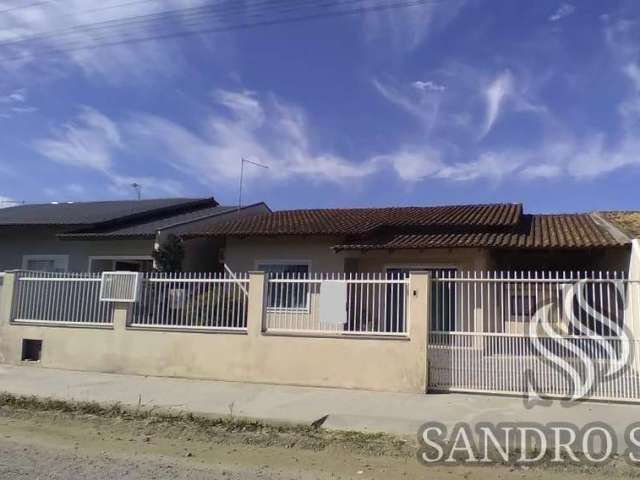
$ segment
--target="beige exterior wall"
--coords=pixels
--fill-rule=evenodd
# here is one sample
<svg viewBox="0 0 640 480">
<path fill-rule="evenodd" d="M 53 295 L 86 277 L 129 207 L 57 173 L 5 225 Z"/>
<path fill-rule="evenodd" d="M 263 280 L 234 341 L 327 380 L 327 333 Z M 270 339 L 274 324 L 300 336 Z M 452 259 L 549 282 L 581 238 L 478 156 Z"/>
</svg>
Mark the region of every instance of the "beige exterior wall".
<svg viewBox="0 0 640 480">
<path fill-rule="evenodd" d="M 345 258 L 352 264 L 358 265 L 355 271 L 366 272 L 383 272 L 386 267 L 404 266 L 409 267 L 454 267 L 463 270 L 486 270 L 490 263 L 489 251 L 485 249 L 470 248 L 450 249 L 407 250 L 359 252 L 335 252 L 330 248 L 340 240 L 336 238 L 306 237 L 296 237 L 235 239 L 231 238 L 227 240 L 224 254 L 225 262 L 233 271 L 242 272 L 257 269 L 259 263 L 266 261 L 310 262 L 311 272 L 345 272 Z"/>
<path fill-rule="evenodd" d="M 357 261 L 357 270 L 364 272 L 383 272 L 388 267 L 441 268 L 455 268 L 466 271 L 471 270 L 487 270 L 490 260 L 489 252 L 485 249 L 469 248 L 461 248 L 459 249 L 439 249 L 417 250 L 375 251 L 363 253 L 353 253 L 349 255 Z"/>
<path fill-rule="evenodd" d="M 336 243 L 329 238 L 307 237 L 285 237 L 283 238 L 273 238 L 227 239 L 224 254 L 224 261 L 234 272 L 245 272 L 257 269 L 258 263 L 263 262 L 291 261 L 310 262 L 310 272 L 343 272 L 345 255 L 341 253 L 336 253 L 329 248 Z"/>
<path fill-rule="evenodd" d="M 41 339 L 43 343 L 41 363 L 43 367 L 132 374 L 214 379 L 218 380 L 351 388 L 403 392 L 425 392 L 427 383 L 426 340 L 428 277 L 424 274 L 413 275 L 409 289 L 417 293 L 411 296 L 411 313 L 409 335 L 405 338 L 378 338 L 278 336 L 264 334 L 262 329 L 264 274 L 252 274 L 250 281 L 248 331 L 244 334 L 138 330 L 126 327 L 127 305 L 119 305 L 114 314 L 114 327 L 109 329 L 30 326 L 10 324 L 9 317 L 13 275 L 9 274 L 5 285 L 0 313 L 0 361 L 12 364 L 21 363 L 22 339 Z"/>
</svg>

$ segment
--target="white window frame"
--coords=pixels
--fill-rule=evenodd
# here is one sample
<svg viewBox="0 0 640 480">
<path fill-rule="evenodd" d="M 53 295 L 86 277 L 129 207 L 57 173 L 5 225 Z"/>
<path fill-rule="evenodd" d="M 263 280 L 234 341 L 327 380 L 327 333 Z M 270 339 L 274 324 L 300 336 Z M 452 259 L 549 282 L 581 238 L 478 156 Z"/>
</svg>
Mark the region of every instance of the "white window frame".
<svg viewBox="0 0 640 480">
<path fill-rule="evenodd" d="M 88 272 L 92 272 L 92 265 L 94 260 L 111 260 L 115 263 L 116 261 L 139 260 L 148 260 L 153 261 L 153 257 L 150 255 L 128 256 L 110 255 L 103 255 L 101 256 L 89 256 L 88 263 Z"/>
<path fill-rule="evenodd" d="M 22 269 L 28 270 L 28 265 L 29 261 L 33 260 L 38 261 L 42 261 L 53 260 L 55 263 L 60 262 L 61 265 L 63 265 L 63 272 L 67 272 L 69 265 L 69 255 L 59 254 L 28 254 L 22 256 Z"/>
<path fill-rule="evenodd" d="M 308 274 L 311 274 L 312 261 L 308 259 L 303 259 L 297 260 L 293 259 L 281 260 L 273 259 L 275 260 L 268 259 L 264 260 L 255 260 L 255 269 L 258 271 L 264 271 L 267 273 L 261 266 L 270 265 L 306 265 L 308 268 Z M 306 296 L 305 307 L 299 308 L 277 307 L 266 307 L 267 312 L 272 313 L 282 312 L 297 313 L 310 313 L 310 302 L 311 288 L 308 288 Z M 266 300 L 268 306 L 268 297 Z M 266 281 L 268 281 L 267 277 Z"/>
</svg>

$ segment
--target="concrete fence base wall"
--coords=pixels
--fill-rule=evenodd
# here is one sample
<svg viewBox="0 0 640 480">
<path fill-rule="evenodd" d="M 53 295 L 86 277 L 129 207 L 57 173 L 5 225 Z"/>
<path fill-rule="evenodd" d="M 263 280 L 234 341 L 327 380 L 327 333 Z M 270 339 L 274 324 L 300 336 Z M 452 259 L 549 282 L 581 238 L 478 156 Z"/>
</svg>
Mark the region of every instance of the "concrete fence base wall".
<svg viewBox="0 0 640 480">
<path fill-rule="evenodd" d="M 127 326 L 131 306 L 119 303 L 114 311 L 114 328 L 93 328 L 12 324 L 10 320 L 13 279 L 11 274 L 6 275 L 0 303 L 0 362 L 20 365 L 23 339 L 43 340 L 40 364 L 44 367 L 118 373 L 212 379 L 217 380 L 333 387 L 416 393 L 425 392 L 427 383 L 427 361 L 426 357 L 429 279 L 425 273 L 412 274 L 409 287 L 409 332 L 407 337 L 336 337 L 276 335 L 263 333 L 264 309 L 264 273 L 257 272 L 250 274 L 248 329 L 246 333 L 212 333 L 177 331 L 157 331 L 134 329 Z"/>
</svg>

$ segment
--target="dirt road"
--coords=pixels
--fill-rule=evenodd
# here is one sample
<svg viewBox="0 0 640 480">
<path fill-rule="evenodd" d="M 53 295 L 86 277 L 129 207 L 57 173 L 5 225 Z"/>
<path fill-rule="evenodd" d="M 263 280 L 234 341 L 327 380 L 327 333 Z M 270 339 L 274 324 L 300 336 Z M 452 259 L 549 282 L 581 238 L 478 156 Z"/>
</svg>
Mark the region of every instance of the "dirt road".
<svg viewBox="0 0 640 480">
<path fill-rule="evenodd" d="M 637 478 L 640 472 L 624 465 L 610 466 L 604 471 L 552 470 L 538 468 L 525 470 L 508 467 L 423 467 L 415 461 L 412 442 L 384 437 L 374 437 L 291 428 L 257 427 L 251 424 L 228 424 L 214 425 L 194 419 L 174 420 L 155 417 L 135 418 L 56 411 L 41 411 L 4 405 L 0 409 L 0 480 L 26 479 L 54 479 L 58 480 L 89 479 L 323 479 L 353 478 L 358 479 L 513 479 L 572 479 Z"/>
</svg>

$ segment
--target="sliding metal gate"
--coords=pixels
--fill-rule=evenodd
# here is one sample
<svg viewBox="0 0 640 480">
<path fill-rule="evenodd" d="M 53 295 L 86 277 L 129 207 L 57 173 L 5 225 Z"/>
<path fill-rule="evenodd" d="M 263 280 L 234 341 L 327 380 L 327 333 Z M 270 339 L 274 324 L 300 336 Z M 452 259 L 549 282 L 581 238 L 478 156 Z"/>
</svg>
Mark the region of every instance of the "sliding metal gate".
<svg viewBox="0 0 640 480">
<path fill-rule="evenodd" d="M 447 391 L 521 394 L 534 393 L 541 396 L 639 401 L 640 397 L 640 354 L 637 340 L 640 336 L 640 282 L 628 280 L 619 272 L 461 272 L 448 270 L 432 272 L 430 324 L 428 341 L 429 389 L 436 391 Z"/>
</svg>

